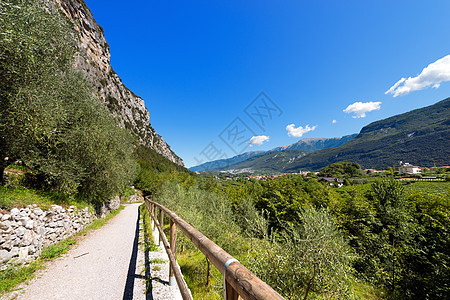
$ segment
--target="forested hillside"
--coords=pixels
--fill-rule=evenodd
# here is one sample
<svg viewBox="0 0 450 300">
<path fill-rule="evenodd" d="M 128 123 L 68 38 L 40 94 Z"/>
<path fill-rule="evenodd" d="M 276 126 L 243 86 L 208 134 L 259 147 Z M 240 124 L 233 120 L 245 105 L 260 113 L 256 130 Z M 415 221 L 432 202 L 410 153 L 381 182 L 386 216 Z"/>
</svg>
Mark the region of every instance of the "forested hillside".
<svg viewBox="0 0 450 300">
<path fill-rule="evenodd" d="M 331 138 L 306 138 L 292 144 L 274 148 L 268 151 L 252 151 L 241 154 L 228 159 L 224 159 L 207 162 L 189 169 L 192 171 L 221 171 L 232 170 L 235 172 L 255 172 L 253 171 L 262 172 L 266 171 L 273 172 L 278 172 L 293 162 L 297 158 L 301 157 L 307 153 L 330 148 L 337 147 L 346 143 L 354 138 L 357 134 L 347 135 L 347 136 Z M 285 153 L 280 153 L 280 152 L 290 151 Z M 275 151 L 279 154 L 274 154 Z"/>
<path fill-rule="evenodd" d="M 365 126 L 353 140 L 337 148 L 323 150 L 310 154 L 295 161 L 294 165 L 288 166 L 285 170 L 307 169 L 316 170 L 335 162 L 342 161 L 350 161 L 359 163 L 364 168 L 384 169 L 399 161 L 406 161 L 417 165 L 430 167 L 434 165 L 440 166 L 449 164 L 450 150 L 450 97 L 433 105 L 375 122 Z"/>
</svg>

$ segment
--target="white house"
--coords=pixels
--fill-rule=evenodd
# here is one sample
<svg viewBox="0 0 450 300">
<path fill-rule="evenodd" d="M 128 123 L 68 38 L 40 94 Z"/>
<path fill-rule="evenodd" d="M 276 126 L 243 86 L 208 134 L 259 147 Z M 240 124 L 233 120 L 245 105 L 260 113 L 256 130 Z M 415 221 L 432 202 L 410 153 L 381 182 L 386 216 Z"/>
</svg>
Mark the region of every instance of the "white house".
<svg viewBox="0 0 450 300">
<path fill-rule="evenodd" d="M 417 174 L 421 171 L 420 170 L 418 166 L 414 166 L 409 163 L 404 163 L 400 162 L 401 164 L 398 168 L 399 174 Z"/>
</svg>

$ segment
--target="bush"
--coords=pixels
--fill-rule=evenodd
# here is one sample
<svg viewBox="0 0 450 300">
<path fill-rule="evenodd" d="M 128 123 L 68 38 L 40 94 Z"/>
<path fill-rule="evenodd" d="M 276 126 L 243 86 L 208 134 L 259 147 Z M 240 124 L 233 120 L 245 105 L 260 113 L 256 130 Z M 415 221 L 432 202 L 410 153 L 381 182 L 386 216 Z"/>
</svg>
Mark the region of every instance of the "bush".
<svg viewBox="0 0 450 300">
<path fill-rule="evenodd" d="M 363 171 L 361 169 L 360 165 L 356 163 L 348 162 L 339 162 L 331 164 L 329 166 L 322 168 L 319 175 L 325 177 L 329 177 L 348 178 L 361 176 Z"/>
<path fill-rule="evenodd" d="M 342 299 L 351 297 L 350 285 L 351 287 L 352 270 L 351 263 L 353 256 L 350 248 L 345 241 L 343 236 L 334 224 L 334 219 L 326 210 L 310 208 L 298 215 L 298 224 L 281 232 L 279 238 L 284 242 L 268 244 L 255 251 L 251 266 L 259 277 L 270 285 L 277 288 L 282 295 L 288 299 L 306 299 L 310 293 L 322 295 L 326 298 L 331 297 Z"/>
<path fill-rule="evenodd" d="M 349 179 L 351 184 L 354 185 L 359 185 L 366 184 L 370 182 L 367 178 L 353 178 Z"/>
</svg>

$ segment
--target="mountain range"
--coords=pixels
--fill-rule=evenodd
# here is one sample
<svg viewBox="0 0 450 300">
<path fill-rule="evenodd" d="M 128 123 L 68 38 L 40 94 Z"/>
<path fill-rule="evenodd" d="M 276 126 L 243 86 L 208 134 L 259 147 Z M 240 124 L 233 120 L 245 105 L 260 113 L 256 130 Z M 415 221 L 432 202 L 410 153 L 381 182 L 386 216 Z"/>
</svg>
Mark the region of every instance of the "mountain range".
<svg viewBox="0 0 450 300">
<path fill-rule="evenodd" d="M 295 143 L 288 145 L 275 148 L 269 151 L 271 152 L 275 151 L 296 150 L 300 150 L 305 151 L 312 152 L 325 149 L 337 147 L 353 139 L 358 134 L 347 135 L 342 137 L 328 138 L 305 138 Z"/>
<path fill-rule="evenodd" d="M 372 123 L 362 128 L 359 134 L 346 136 L 339 139 L 304 139 L 294 144 L 276 148 L 266 152 L 256 154 L 244 160 L 213 169 L 216 171 L 251 172 L 259 171 L 294 172 L 301 170 L 317 171 L 330 164 L 341 161 L 356 162 L 363 168 L 385 169 L 400 160 L 427 167 L 449 165 L 450 149 L 450 97 L 433 105 L 415 110 Z"/>
<path fill-rule="evenodd" d="M 237 171 L 249 168 L 252 170 L 257 169 L 267 171 L 277 171 L 279 165 L 288 165 L 296 159 L 306 155 L 310 152 L 316 151 L 333 147 L 337 147 L 353 139 L 358 134 L 352 134 L 341 137 L 329 138 L 308 138 L 302 139 L 295 143 L 275 148 L 268 151 L 252 151 L 241 154 L 228 159 L 223 159 L 205 163 L 191 168 L 189 170 L 194 171 L 225 170 L 231 167 Z"/>
</svg>

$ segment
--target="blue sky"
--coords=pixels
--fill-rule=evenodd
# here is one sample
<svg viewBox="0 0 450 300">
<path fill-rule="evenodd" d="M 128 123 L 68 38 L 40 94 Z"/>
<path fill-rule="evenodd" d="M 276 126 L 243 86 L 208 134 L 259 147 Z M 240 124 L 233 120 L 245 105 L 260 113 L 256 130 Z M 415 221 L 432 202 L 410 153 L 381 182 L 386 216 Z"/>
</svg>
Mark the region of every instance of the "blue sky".
<svg viewBox="0 0 450 300">
<path fill-rule="evenodd" d="M 114 69 L 132 91 L 143 98 L 150 113 L 150 123 L 189 167 L 212 158 L 230 157 L 241 151 L 265 150 L 295 142 L 302 138 L 335 137 L 359 132 L 362 127 L 374 121 L 433 104 L 450 96 L 450 50 L 449 1 L 197 1 L 147 1 L 85 0 L 96 20 L 104 29 L 111 51 L 111 62 Z M 386 94 L 398 81 L 400 85 Z M 251 137 L 254 145 L 248 147 Z"/>
</svg>

